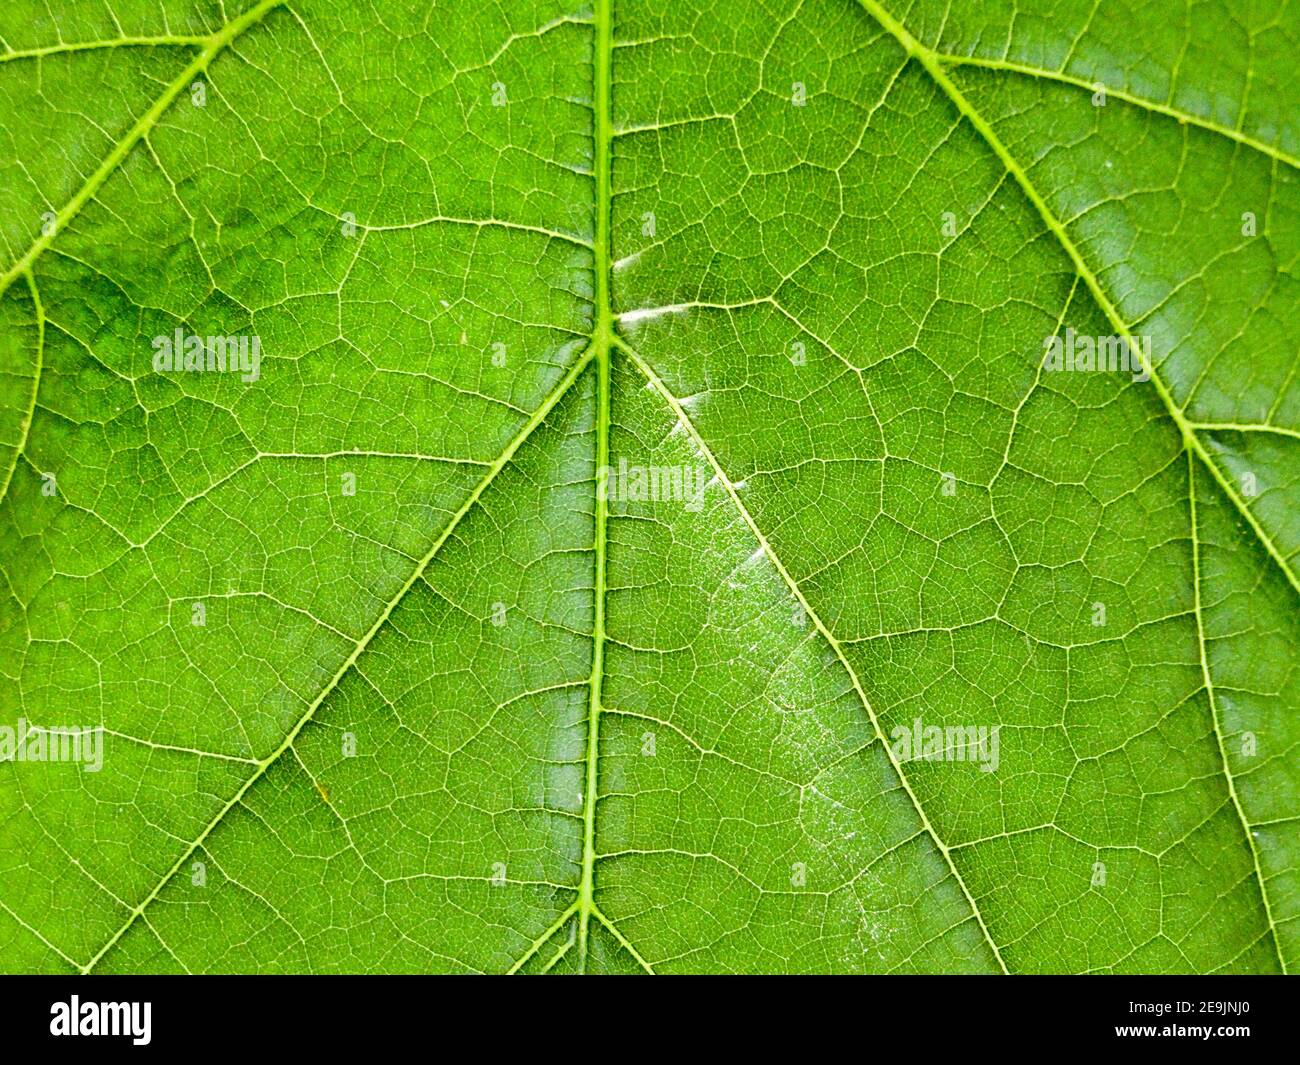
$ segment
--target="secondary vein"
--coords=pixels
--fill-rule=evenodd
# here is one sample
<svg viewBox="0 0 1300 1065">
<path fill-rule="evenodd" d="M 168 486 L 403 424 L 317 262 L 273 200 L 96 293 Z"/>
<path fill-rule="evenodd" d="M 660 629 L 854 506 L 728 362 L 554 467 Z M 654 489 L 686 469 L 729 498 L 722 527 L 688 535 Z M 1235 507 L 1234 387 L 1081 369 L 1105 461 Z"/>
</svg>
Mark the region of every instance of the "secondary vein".
<svg viewBox="0 0 1300 1065">
<path fill-rule="evenodd" d="M 203 49 L 168 86 L 164 92 L 113 148 L 82 187 L 56 216 L 55 221 L 0 278 L 0 296 L 4 293 L 15 279 L 25 272 L 63 229 L 98 192 L 106 181 L 140 140 L 148 135 L 171 105 L 198 74 L 203 73 L 214 59 L 248 28 L 258 22 L 272 9 L 282 4 L 285 0 L 263 0 L 255 6 L 223 27 L 207 39 Z"/>
<path fill-rule="evenodd" d="M 240 802 L 248 791 L 292 745 L 326 699 L 355 664 L 402 600 L 420 578 L 462 520 L 473 508 L 494 479 L 512 460 L 518 450 L 583 373 L 594 356 L 594 347 L 588 347 L 507 446 L 447 524 L 405 582 L 286 736 L 278 748 L 257 763 L 257 768 L 164 874 L 155 886 L 131 912 L 124 923 L 80 971 L 87 973 L 115 945 L 190 856 L 211 834 L 230 810 Z"/>
<path fill-rule="evenodd" d="M 1196 431 L 1197 425 L 1188 419 L 1175 401 L 1173 395 L 1132 335 L 1125 321 L 1062 224 L 1019 163 L 1002 142 L 986 119 L 968 100 L 943 69 L 941 56 L 921 43 L 876 0 L 858 0 L 874 19 L 897 40 L 909 56 L 916 59 L 995 153 L 1061 245 L 1097 303 L 1119 334 L 1130 341 L 1130 350 L 1137 351 L 1141 364 L 1179 430 L 1190 461 L 1195 453 L 1248 524 L 1295 591 L 1300 595 L 1300 580 L 1244 501 L 1210 456 Z M 1215 710 L 1213 684 L 1205 654 L 1200 601 L 1198 537 L 1194 494 L 1190 514 L 1190 530 L 1193 543 L 1193 582 L 1195 586 L 1195 611 L 1204 678 L 1209 695 L 1212 721 L 1222 757 L 1222 740 Z M 1266 916 L 1280 960 L 1282 957 L 1250 827 L 1236 795 L 1235 786 L 1224 760 L 1229 796 L 1238 813 L 1253 858 Z"/>
<path fill-rule="evenodd" d="M 936 58 L 945 66 L 967 66 L 1013 73 L 1028 77 L 1052 81 L 1093 92 L 1102 84 L 1108 97 L 1175 120 L 1181 124 L 1192 125 L 1247 146 L 1260 153 L 1296 169 L 1300 169 L 1300 158 L 1278 147 L 1239 130 L 1127 91 L 1060 71 L 1055 71 L 1005 59 L 993 59 L 972 55 L 959 55 L 935 52 Z"/>
<path fill-rule="evenodd" d="M 1201 563 L 1195 467 L 1192 454 L 1188 448 L 1188 485 L 1191 541 L 1192 545 L 1194 610 L 1196 622 L 1198 650 L 1204 686 L 1207 694 L 1212 725 L 1230 799 L 1242 827 L 1251 856 L 1265 914 L 1272 940 L 1283 974 L 1287 973 L 1287 964 L 1280 944 L 1257 848 L 1251 826 L 1238 795 L 1227 757 L 1225 738 L 1220 724 L 1215 687 L 1208 661 L 1201 590 Z"/>
<path fill-rule="evenodd" d="M 23 272 L 32 297 L 36 330 L 36 355 L 29 400 L 26 411 L 20 421 L 18 438 L 14 446 L 12 457 L 6 468 L 0 476 L 0 503 L 6 497 L 20 456 L 25 450 L 35 412 L 44 363 L 47 319 L 39 291 L 33 273 L 29 270 Z"/>
<path fill-rule="evenodd" d="M 1218 467 L 1160 375 L 1132 334 L 1126 322 L 1071 237 L 1019 162 L 1006 147 L 988 122 L 947 75 L 939 55 L 921 43 L 876 0 L 858 0 L 868 13 L 895 38 L 907 54 L 918 61 L 945 95 L 981 136 L 1013 177 L 1068 256 L 1099 306 L 1119 335 L 1127 339 L 1156 391 L 1179 430 L 1186 446 L 1195 452 L 1251 527 L 1257 538 L 1296 592 L 1300 595 L 1300 579 L 1230 481 Z"/>
<path fill-rule="evenodd" d="M 915 809 L 925 831 L 941 854 L 962 892 L 1002 973 L 1008 973 L 1007 967 L 975 901 L 950 854 L 950 849 L 938 835 L 911 786 L 887 739 L 856 671 L 849 661 L 840 642 L 828 628 L 804 595 L 801 588 L 788 571 L 740 498 L 734 485 L 680 403 L 641 355 L 624 340 L 616 337 L 616 342 L 661 396 L 679 420 L 727 493 L 741 517 L 788 588 L 798 601 L 806 616 L 830 647 L 847 674 L 856 695 L 863 707 L 900 783 Z"/>
</svg>

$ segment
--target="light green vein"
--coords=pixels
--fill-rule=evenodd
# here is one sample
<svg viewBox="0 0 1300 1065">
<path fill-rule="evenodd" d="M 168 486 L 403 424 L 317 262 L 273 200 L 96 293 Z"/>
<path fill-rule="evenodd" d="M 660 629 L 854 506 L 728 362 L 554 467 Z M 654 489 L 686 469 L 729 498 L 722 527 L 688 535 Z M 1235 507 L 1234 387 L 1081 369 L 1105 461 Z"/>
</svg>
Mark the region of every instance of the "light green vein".
<svg viewBox="0 0 1300 1065">
<path fill-rule="evenodd" d="M 262 19 L 267 12 L 281 4 L 285 0 L 262 0 L 258 4 L 208 38 L 202 50 L 114 147 L 73 198 L 57 213 L 55 221 L 0 278 L 0 294 L 6 291 L 15 278 L 24 273 L 64 228 L 97 193 L 138 142 L 150 132 L 175 100 L 197 75 L 204 72 L 213 60 L 245 30 Z"/>
<path fill-rule="evenodd" d="M 1008 972 L 997 946 L 972 895 L 952 858 L 950 849 L 938 835 L 911 786 L 885 735 L 859 677 L 847 657 L 840 642 L 827 627 L 782 562 L 741 499 L 733 483 L 681 404 L 646 361 L 620 336 L 614 340 L 664 400 L 683 426 L 729 496 L 742 519 L 808 618 L 831 649 L 845 670 L 856 695 L 863 707 L 901 785 L 915 809 L 924 829 L 941 854 L 966 900 L 1001 971 Z"/>
<path fill-rule="evenodd" d="M 1284 975 L 1288 969 L 1280 944 L 1252 827 L 1246 816 L 1235 786 L 1235 781 L 1229 765 L 1225 740 L 1220 722 L 1215 687 L 1208 661 L 1201 594 L 1201 573 L 1195 464 L 1188 448 L 1188 485 L 1193 564 L 1194 611 L 1196 620 L 1198 646 L 1204 686 L 1208 697 L 1211 719 L 1229 796 L 1241 824 L 1252 858 L 1260 894 L 1275 950 Z"/>
<path fill-rule="evenodd" d="M 46 317 L 34 276 L 29 269 L 24 274 L 32 297 L 37 328 L 36 357 L 28 405 L 19 425 L 19 432 L 11 458 L 0 482 L 0 502 L 5 499 L 19 458 L 26 446 L 35 410 L 43 368 L 45 343 Z"/>
<path fill-rule="evenodd" d="M 358 223 L 358 228 L 371 232 L 388 232 L 418 229 L 440 224 L 475 227 L 480 229 L 489 228 L 499 228 L 538 235 L 568 243 L 589 250 L 593 247 L 591 243 L 576 235 L 545 227 L 494 218 L 476 219 L 439 215 L 410 222 L 381 225 L 365 224 Z"/>
<path fill-rule="evenodd" d="M 37 929 L 30 925 L 19 915 L 0 899 L 0 908 L 7 914 L 19 925 L 27 931 L 43 944 L 74 968 L 79 968 L 76 962 L 66 954 L 56 945 L 51 942 Z"/>
<path fill-rule="evenodd" d="M 1288 428 L 1265 423 L 1199 422 L 1189 423 L 1190 429 L 1212 432 L 1216 431 L 1245 433 L 1254 432 L 1276 435 L 1300 440 L 1300 431 Z"/>
<path fill-rule="evenodd" d="M 565 957 L 570 949 L 574 946 L 575 940 L 574 933 L 571 934 L 542 969 L 543 974 L 548 973 Z"/>
<path fill-rule="evenodd" d="M 598 919 L 615 938 L 618 942 L 648 975 L 655 975 L 655 971 L 616 926 L 598 907 L 594 907 L 593 911 Z"/>
<path fill-rule="evenodd" d="M 1108 98 L 1116 99 L 1142 109 L 1174 119 L 1181 124 L 1192 125 L 1232 140 L 1296 169 L 1300 169 L 1300 159 L 1284 150 L 1241 131 L 1201 117 L 1106 84 L 1098 80 L 1091 81 L 1059 71 L 1054 71 L 1008 60 L 934 52 L 934 57 L 944 66 L 967 66 L 1007 72 L 1078 87 L 1090 93 L 1095 92 L 1099 85 L 1103 86 Z"/>
<path fill-rule="evenodd" d="M 473 508 L 486 490 L 579 377 L 593 358 L 595 347 L 588 347 L 507 446 L 453 516 L 404 583 L 279 745 L 270 755 L 258 761 L 256 770 L 163 875 L 155 886 L 132 911 L 124 923 L 82 969 L 83 973 L 89 972 L 118 941 L 156 897 L 189 857 L 210 835 L 230 810 L 238 804 L 249 790 L 291 746 L 325 700 L 351 669 L 388 620 L 394 610 L 420 578 L 463 519 Z"/>
<path fill-rule="evenodd" d="M 1179 429 L 1185 444 L 1200 457 L 1234 505 L 1250 525 L 1259 541 L 1281 570 L 1296 593 L 1300 595 L 1300 579 L 1232 484 L 1215 463 L 1154 366 L 1136 341 L 1123 318 L 1063 225 L 1034 185 L 1023 168 L 1002 142 L 986 119 L 966 98 L 944 70 L 940 57 L 922 44 L 876 0 L 858 0 L 862 5 L 899 43 L 907 54 L 918 61 L 959 111 L 979 133 L 1013 177 L 1068 256 L 1100 307 L 1120 336 L 1127 338 L 1171 417 Z"/>
<path fill-rule="evenodd" d="M 585 974 L 588 955 L 590 918 L 595 911 L 594 896 L 596 854 L 595 827 L 598 792 L 599 724 L 603 682 L 607 551 L 607 477 L 611 407 L 610 350 L 614 331 L 610 292 L 611 254 L 610 212 L 612 123 L 611 118 L 612 61 L 610 0 L 597 0 L 595 11 L 596 43 L 594 72 L 596 199 L 596 245 L 595 249 L 596 319 L 593 344 L 598 364 L 594 519 L 595 531 L 595 566 L 592 670 L 590 680 L 584 797 L 583 853 L 578 905 L 578 971 Z"/>
<path fill-rule="evenodd" d="M 575 900 L 539 937 L 535 939 L 526 952 L 520 956 L 508 971 L 506 975 L 515 975 L 531 959 L 578 910 L 580 901 Z"/>
<path fill-rule="evenodd" d="M 201 46 L 208 44 L 212 38 L 200 36 L 163 36 L 124 37 L 108 40 L 80 42 L 61 42 L 57 44 L 29 49 L 7 51 L 0 54 L 0 63 L 17 60 L 80 52 L 108 50 L 122 47 Z"/>
</svg>

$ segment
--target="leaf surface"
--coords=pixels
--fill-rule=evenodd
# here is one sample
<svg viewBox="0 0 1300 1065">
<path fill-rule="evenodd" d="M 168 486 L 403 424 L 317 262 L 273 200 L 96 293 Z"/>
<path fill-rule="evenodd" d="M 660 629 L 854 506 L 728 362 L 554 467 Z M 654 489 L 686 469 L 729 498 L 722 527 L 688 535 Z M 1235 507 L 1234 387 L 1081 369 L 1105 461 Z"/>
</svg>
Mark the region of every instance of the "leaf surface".
<svg viewBox="0 0 1300 1065">
<path fill-rule="evenodd" d="M 785 3 L 516 2 L 498 5 L 340 4 L 335 0 L 123 0 L 58 8 L 22 0 L 0 10 L 0 726 L 103 728 L 103 762 L 0 761 L 0 968 L 11 971 L 909 972 L 1281 972 L 1300 965 L 1300 350 L 1300 112 L 1292 72 L 1300 19 L 1292 4 L 1136 5 L 1030 0 L 1007 6 L 819 0 Z M 257 336 L 263 357 L 257 374 L 157 371 L 157 337 Z M 1130 341 L 1144 353 L 1128 372 L 1052 372 L 1043 355 L 1051 336 Z M 930 758 L 907 747 L 929 729 L 945 738 Z M 983 730 L 979 758 L 953 747 L 965 729 Z"/>
</svg>

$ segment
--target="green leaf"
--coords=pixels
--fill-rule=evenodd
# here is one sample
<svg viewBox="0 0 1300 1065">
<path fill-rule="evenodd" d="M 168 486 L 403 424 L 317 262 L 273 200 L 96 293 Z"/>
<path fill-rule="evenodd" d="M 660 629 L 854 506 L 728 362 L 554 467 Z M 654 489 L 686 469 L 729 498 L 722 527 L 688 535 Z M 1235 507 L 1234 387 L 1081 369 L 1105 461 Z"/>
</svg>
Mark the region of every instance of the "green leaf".
<svg viewBox="0 0 1300 1065">
<path fill-rule="evenodd" d="M 276 0 L 129 0 L 57 5 L 19 0 L 0 8 L 0 757 L 0 969 L 22 971 L 975 972 L 1287 971 L 1300 959 L 1300 105 L 1293 73 L 1300 14 L 1287 4 L 1136 5 L 1057 0 L 995 5 L 839 0 L 778 4 L 609 0 L 483 5 Z"/>
</svg>

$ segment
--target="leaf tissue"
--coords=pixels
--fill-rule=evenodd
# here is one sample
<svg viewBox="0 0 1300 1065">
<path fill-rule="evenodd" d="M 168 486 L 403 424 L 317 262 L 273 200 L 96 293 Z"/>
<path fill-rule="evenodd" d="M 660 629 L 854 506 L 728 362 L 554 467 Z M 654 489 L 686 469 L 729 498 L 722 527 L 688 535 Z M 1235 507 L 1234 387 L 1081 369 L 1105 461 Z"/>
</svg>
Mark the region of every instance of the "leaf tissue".
<svg viewBox="0 0 1300 1065">
<path fill-rule="evenodd" d="M 515 0 L 494 5 L 400 0 L 9 0 L 0 13 L 0 968 L 10 972 L 976 973 L 1285 972 L 1300 967 L 1300 340 L 1300 7 L 1282 2 L 834 0 Z"/>
</svg>

